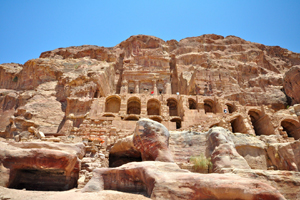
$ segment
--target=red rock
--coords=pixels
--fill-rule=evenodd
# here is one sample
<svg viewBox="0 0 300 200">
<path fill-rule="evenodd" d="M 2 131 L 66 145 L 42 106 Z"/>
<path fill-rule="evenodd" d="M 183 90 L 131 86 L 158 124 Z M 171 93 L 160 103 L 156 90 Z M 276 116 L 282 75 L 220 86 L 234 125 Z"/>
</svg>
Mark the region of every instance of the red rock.
<svg viewBox="0 0 300 200">
<path fill-rule="evenodd" d="M 117 168 L 98 169 L 94 170 L 94 176 L 87 185 L 83 188 L 82 192 L 92 192 L 104 190 L 114 190 L 132 192 L 145 192 L 153 199 L 271 199 L 285 199 L 276 189 L 266 184 L 259 181 L 247 178 L 242 178 L 236 175 L 230 174 L 204 174 L 192 173 L 181 169 L 174 163 L 146 161 L 144 162 L 135 162 L 129 163 Z"/>
<path fill-rule="evenodd" d="M 135 148 L 139 151 L 140 151 L 142 158 L 143 161 L 158 161 L 173 162 L 173 158 L 171 153 L 168 147 L 169 145 L 169 133 L 165 126 L 155 121 L 148 119 L 140 119 L 137 123 L 133 138 L 133 143 Z"/>
<path fill-rule="evenodd" d="M 25 188 L 31 190 L 67 190 L 76 187 L 80 169 L 80 162 L 79 158 L 82 158 L 85 152 L 84 145 L 82 144 L 73 145 L 61 144 L 54 144 L 42 142 L 38 143 L 13 143 L 9 144 L 1 142 L 0 148 L 1 172 L 1 177 L 6 178 L 1 180 L 1 186 L 4 186 L 12 188 L 21 189 Z"/>
<path fill-rule="evenodd" d="M 292 99 L 292 104 L 299 104 L 300 102 L 300 65 L 296 65 L 298 66 L 294 66 L 287 71 L 284 76 L 284 80 L 283 85 L 285 93 Z"/>
</svg>

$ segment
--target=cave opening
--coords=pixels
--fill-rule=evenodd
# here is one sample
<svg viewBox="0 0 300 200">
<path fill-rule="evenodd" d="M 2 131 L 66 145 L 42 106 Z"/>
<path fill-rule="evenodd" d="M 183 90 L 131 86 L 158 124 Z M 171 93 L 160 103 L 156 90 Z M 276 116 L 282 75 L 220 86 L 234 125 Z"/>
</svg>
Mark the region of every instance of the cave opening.
<svg viewBox="0 0 300 200">
<path fill-rule="evenodd" d="M 128 99 L 127 104 L 127 114 L 135 114 L 139 115 L 141 111 L 141 104 L 140 100 L 136 97 L 130 97 L 132 98 Z"/>
<path fill-rule="evenodd" d="M 297 121 L 291 120 L 283 120 L 281 123 L 281 125 L 283 129 L 283 131 L 287 131 L 285 132 L 287 133 L 288 137 L 292 137 L 296 140 L 300 138 L 300 125 Z"/>
<path fill-rule="evenodd" d="M 193 99 L 188 99 L 189 107 L 189 109 L 197 109 L 197 104 L 195 100 Z"/>
<path fill-rule="evenodd" d="M 154 99 L 150 99 L 147 104 L 147 114 L 150 115 L 160 115 L 160 104 L 158 100 Z"/>
<path fill-rule="evenodd" d="M 234 133 L 247 133 L 247 130 L 245 125 L 243 121 L 243 118 L 240 116 L 237 117 L 230 122 L 231 124 L 233 134 Z"/>
<path fill-rule="evenodd" d="M 261 112 L 262 111 L 256 110 L 250 110 L 248 113 L 249 117 L 250 115 L 251 122 L 252 124 L 256 135 L 271 135 L 275 133 L 274 128 L 269 117 Z"/>
<path fill-rule="evenodd" d="M 175 122 L 176 124 L 176 129 L 180 129 L 181 127 L 181 120 L 177 118 L 175 118 L 171 120 L 171 122 Z"/>
<path fill-rule="evenodd" d="M 228 112 L 231 113 L 235 112 L 237 110 L 236 106 L 235 106 L 231 104 L 227 103 L 226 105 L 228 109 Z"/>
<path fill-rule="evenodd" d="M 77 187 L 77 182 L 79 175 L 79 173 L 73 173 L 73 175 L 69 177 L 67 177 L 64 170 L 48 169 L 44 170 L 32 169 L 19 169 L 17 170 L 12 170 L 11 173 L 12 180 L 10 180 L 10 182 L 8 186 L 8 188 L 18 189 L 22 189 L 40 191 L 63 191 L 72 189 Z"/>
<path fill-rule="evenodd" d="M 177 108 L 178 110 L 177 105 L 177 101 L 174 99 L 168 99 L 167 101 L 167 105 L 169 108 L 169 116 L 178 116 L 178 112 Z"/>
<path fill-rule="evenodd" d="M 105 107 L 105 112 L 119 113 L 118 112 L 120 111 L 121 99 L 119 97 L 115 96 L 110 96 L 112 97 L 108 97 L 106 100 Z"/>
<path fill-rule="evenodd" d="M 135 151 L 133 152 L 126 152 L 125 150 L 125 152 L 117 154 L 109 154 L 109 167 L 118 167 L 124 164 L 131 162 L 142 162 L 142 158 L 140 152 Z"/>
<path fill-rule="evenodd" d="M 204 103 L 204 107 L 205 113 L 214 113 L 214 102 L 211 100 L 205 100 Z"/>
</svg>

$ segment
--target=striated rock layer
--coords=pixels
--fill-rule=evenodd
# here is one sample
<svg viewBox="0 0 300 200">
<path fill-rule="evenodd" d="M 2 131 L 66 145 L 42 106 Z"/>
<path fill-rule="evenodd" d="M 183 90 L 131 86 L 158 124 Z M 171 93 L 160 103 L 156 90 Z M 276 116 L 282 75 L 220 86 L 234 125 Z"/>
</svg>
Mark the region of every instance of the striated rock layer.
<svg viewBox="0 0 300 200">
<path fill-rule="evenodd" d="M 279 199 L 283 198 L 278 191 L 288 199 L 297 199 L 299 181 L 300 157 L 300 121 L 299 77 L 300 55 L 277 46 L 273 47 L 247 41 L 234 36 L 222 36 L 210 34 L 197 37 L 166 41 L 153 36 L 141 35 L 133 36 L 111 48 L 86 45 L 75 47 L 61 48 L 41 53 L 40 58 L 30 60 L 23 64 L 0 64 L 0 136 L 2 141 L 0 147 L 0 160 L 1 186 L 21 189 L 25 186 L 48 190 L 63 190 L 75 187 L 82 188 L 91 180 L 89 186 L 102 188 L 121 189 L 125 191 L 146 192 L 152 198 L 196 198 L 217 199 L 224 198 L 224 191 L 228 191 L 228 198 L 251 199 Z M 206 164 L 199 171 L 192 162 L 191 156 L 204 159 Z M 213 172 L 222 174 L 193 174 L 178 168 L 205 173 Z M 175 163 L 146 162 L 149 164 L 129 163 L 134 161 L 162 161 Z M 81 142 L 81 147 L 68 147 L 62 143 L 76 143 Z M 156 172 L 172 177 L 159 177 Z M 149 172 L 147 181 L 143 174 Z M 154 188 L 154 179 L 158 183 Z"/>
</svg>

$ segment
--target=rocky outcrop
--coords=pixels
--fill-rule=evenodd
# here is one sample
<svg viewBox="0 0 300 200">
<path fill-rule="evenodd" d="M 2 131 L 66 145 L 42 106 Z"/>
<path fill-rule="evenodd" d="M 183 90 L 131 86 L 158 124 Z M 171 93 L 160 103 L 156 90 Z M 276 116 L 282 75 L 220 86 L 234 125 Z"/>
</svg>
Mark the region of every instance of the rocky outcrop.
<svg viewBox="0 0 300 200">
<path fill-rule="evenodd" d="M 129 162 L 136 161 L 155 161 L 174 162 L 172 153 L 169 148 L 169 139 L 170 135 L 168 131 L 165 126 L 155 121 L 148 119 L 140 119 L 136 124 L 136 128 L 134 134 L 119 140 L 114 144 L 110 150 L 110 167 L 116 167 Z"/>
<path fill-rule="evenodd" d="M 236 151 L 235 146 L 231 138 L 231 132 L 225 130 L 225 129 L 218 127 L 216 127 L 211 129 L 208 133 L 208 153 L 211 158 L 213 166 L 213 171 L 216 172 L 220 172 L 225 168 L 250 169 L 250 167 L 245 159 Z"/>
<path fill-rule="evenodd" d="M 235 169 L 230 173 L 236 174 L 242 177 L 249 178 L 261 181 L 275 188 L 287 199 L 293 200 L 298 199 L 300 199 L 300 173 L 298 172 L 289 171 L 269 170 L 249 170 Z"/>
<path fill-rule="evenodd" d="M 276 199 L 281 200 L 285 199 L 276 189 L 266 184 L 259 181 L 247 178 L 242 178 L 236 175 L 214 174 L 202 174 L 192 173 L 181 169 L 174 163 L 146 161 L 144 162 L 135 162 L 129 163 L 117 168 L 99 169 L 94 170 L 94 176 L 82 191 L 85 192 L 94 192 L 104 190 L 115 190 L 131 192 L 145 192 L 152 199 L 236 199 Z"/>
<path fill-rule="evenodd" d="M 283 83 L 284 90 L 287 96 L 291 98 L 292 102 L 290 103 L 295 104 L 299 104 L 300 102 L 300 65 L 296 65 L 298 66 L 294 66 L 287 71 L 284 76 Z"/>
<path fill-rule="evenodd" d="M 22 189 L 25 188 L 29 190 L 67 190 L 76 187 L 80 169 L 80 159 L 82 159 L 85 153 L 85 149 L 83 144 L 56 144 L 43 142 L 33 143 L 9 143 L 1 142 L 0 147 L 1 182 L 1 186 L 18 189 Z"/>
<path fill-rule="evenodd" d="M 168 147 L 169 147 L 169 133 L 165 126 L 155 121 L 148 119 L 141 119 L 137 122 L 135 131 L 133 137 L 133 143 L 136 149 L 140 151 L 143 161 L 158 161 L 173 162 L 173 157 Z"/>
</svg>

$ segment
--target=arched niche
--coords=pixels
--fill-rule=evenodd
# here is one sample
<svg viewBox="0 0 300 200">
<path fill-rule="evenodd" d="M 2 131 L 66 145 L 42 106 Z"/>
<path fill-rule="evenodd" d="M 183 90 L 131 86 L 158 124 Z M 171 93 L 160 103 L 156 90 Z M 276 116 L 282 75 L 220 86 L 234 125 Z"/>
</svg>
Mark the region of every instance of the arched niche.
<svg viewBox="0 0 300 200">
<path fill-rule="evenodd" d="M 239 116 L 230 121 L 232 129 L 232 132 L 235 133 L 247 133 L 247 130 L 243 120 L 242 116 Z"/>
<path fill-rule="evenodd" d="M 181 127 L 181 119 L 177 118 L 173 118 L 171 121 L 171 122 L 175 122 L 176 124 L 176 129 L 180 129 Z"/>
<path fill-rule="evenodd" d="M 271 135 L 275 133 L 274 130 L 274 128 L 268 115 L 265 114 L 260 111 L 255 109 L 252 109 L 248 111 L 248 115 L 250 116 L 252 125 L 253 125 L 254 130 L 256 135 Z"/>
<path fill-rule="evenodd" d="M 228 109 L 228 112 L 231 113 L 235 112 L 237 109 L 235 105 L 228 103 L 226 105 Z"/>
<path fill-rule="evenodd" d="M 169 98 L 167 101 L 167 105 L 169 108 L 169 116 L 178 116 L 178 107 L 177 100 L 173 99 L 174 98 Z"/>
<path fill-rule="evenodd" d="M 214 101 L 209 99 L 210 100 L 204 100 L 204 107 L 205 113 L 214 113 L 214 105 L 215 105 Z"/>
<path fill-rule="evenodd" d="M 105 107 L 105 112 L 119 113 L 118 112 L 120 111 L 121 99 L 117 96 L 111 96 L 106 98 Z"/>
<path fill-rule="evenodd" d="M 299 122 L 296 121 L 291 119 L 286 119 L 281 121 L 281 126 L 283 127 L 283 131 L 286 131 L 288 136 L 288 137 L 292 137 L 296 140 L 298 140 L 300 137 L 300 126 Z"/>
<path fill-rule="evenodd" d="M 189 109 L 193 110 L 197 109 L 197 104 L 195 100 L 191 98 L 189 98 L 188 101 L 189 105 Z"/>
<path fill-rule="evenodd" d="M 147 115 L 160 115 L 160 102 L 156 99 L 150 99 L 147 103 Z"/>
<path fill-rule="evenodd" d="M 141 103 L 139 98 L 135 97 L 132 97 L 128 99 L 127 104 L 127 114 L 135 114 L 139 115 L 141 111 Z"/>
</svg>

